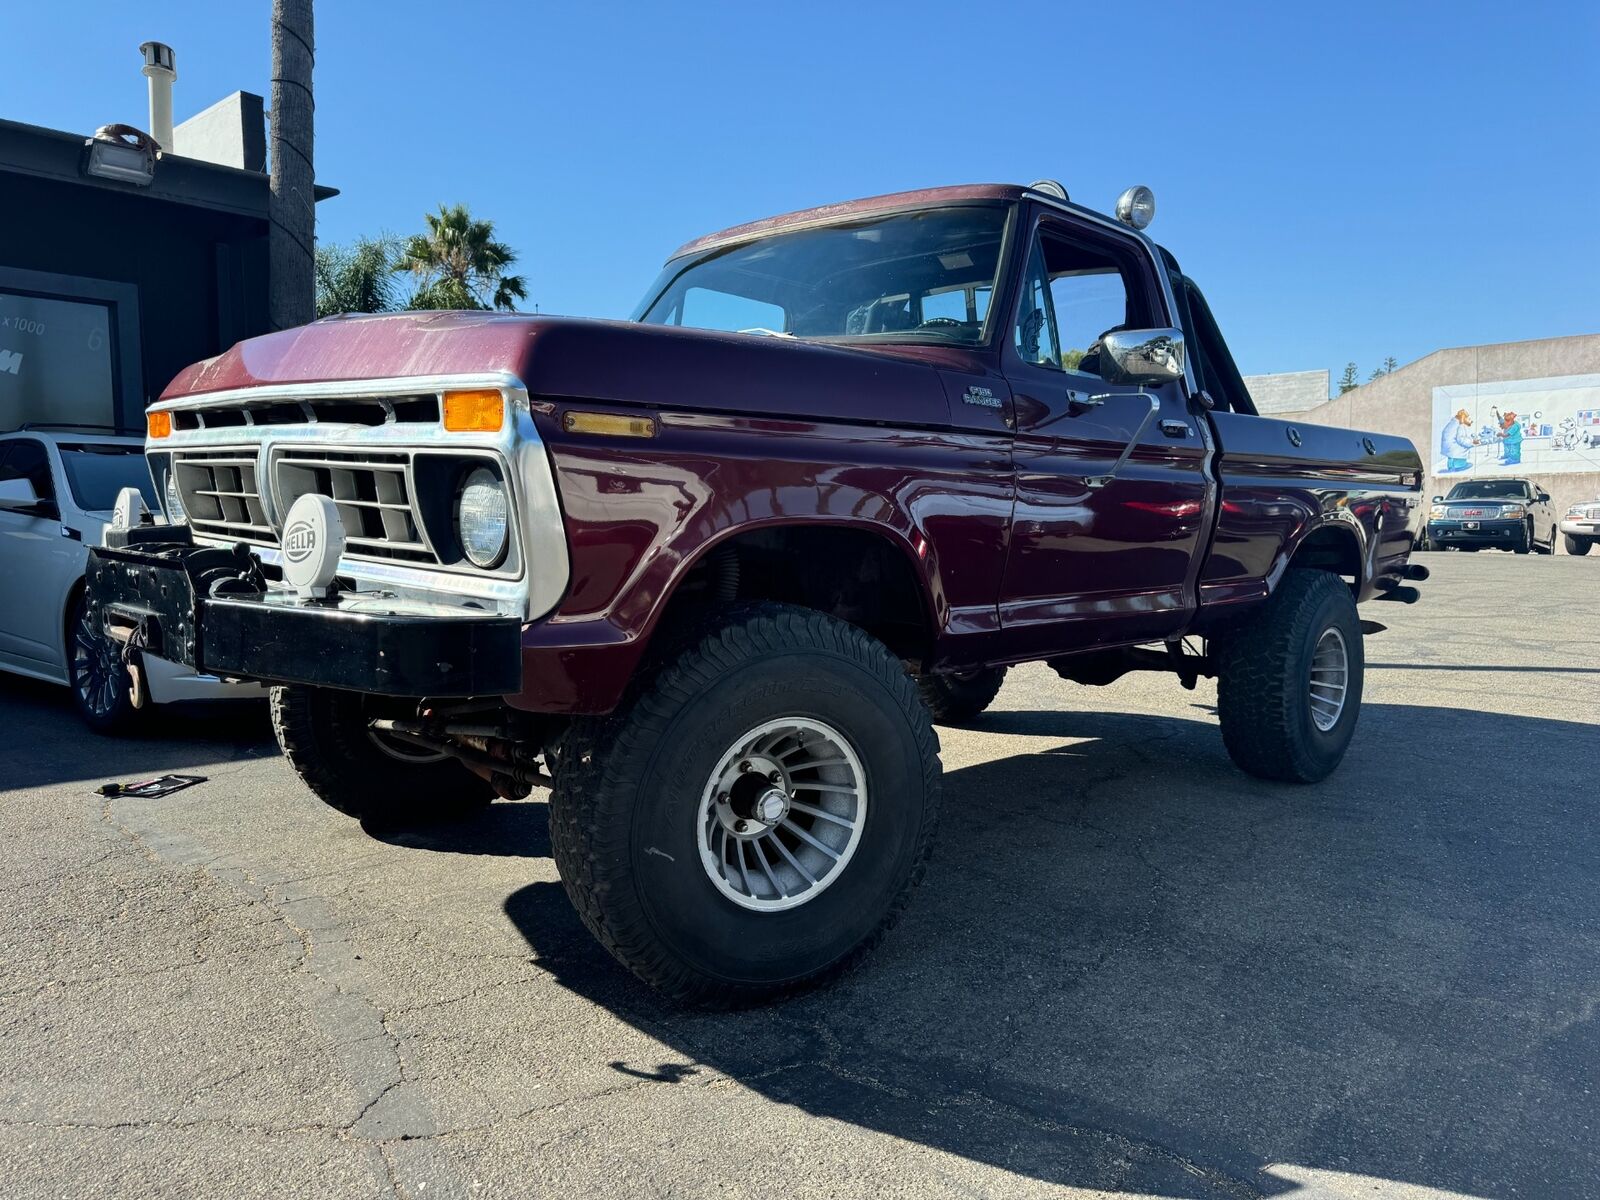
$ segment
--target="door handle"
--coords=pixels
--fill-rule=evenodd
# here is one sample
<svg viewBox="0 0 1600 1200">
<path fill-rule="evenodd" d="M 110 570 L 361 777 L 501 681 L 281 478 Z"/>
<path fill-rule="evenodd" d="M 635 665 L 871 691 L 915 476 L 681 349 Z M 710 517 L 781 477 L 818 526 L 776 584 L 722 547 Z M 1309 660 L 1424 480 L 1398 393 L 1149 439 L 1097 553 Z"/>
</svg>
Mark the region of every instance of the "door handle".
<svg viewBox="0 0 1600 1200">
<path fill-rule="evenodd" d="M 1160 423 L 1161 430 L 1164 435 L 1175 438 L 1187 437 L 1191 431 L 1190 427 L 1187 422 L 1168 418 Z"/>
</svg>

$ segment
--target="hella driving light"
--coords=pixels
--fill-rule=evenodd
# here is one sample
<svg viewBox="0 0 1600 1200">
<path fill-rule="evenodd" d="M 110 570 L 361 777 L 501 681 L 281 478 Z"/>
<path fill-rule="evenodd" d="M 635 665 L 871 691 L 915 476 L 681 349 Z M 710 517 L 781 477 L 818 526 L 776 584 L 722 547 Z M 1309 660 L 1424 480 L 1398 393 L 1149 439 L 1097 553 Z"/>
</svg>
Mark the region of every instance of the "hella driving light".
<svg viewBox="0 0 1600 1200">
<path fill-rule="evenodd" d="M 178 525 L 187 523 L 187 516 L 176 481 L 176 470 L 167 473 L 164 491 L 164 506 L 169 524 Z"/>
<path fill-rule="evenodd" d="M 468 559 L 477 567 L 489 569 L 498 565 L 504 557 L 508 540 L 508 505 L 504 484 L 493 471 L 483 466 L 470 471 L 464 482 L 457 503 L 457 533 L 462 548 Z"/>
<path fill-rule="evenodd" d="M 1152 190 L 1144 185 L 1127 188 L 1119 197 L 1116 204 L 1115 215 L 1119 221 L 1137 230 L 1142 230 L 1148 226 L 1153 218 L 1155 210 L 1155 202 Z"/>
</svg>

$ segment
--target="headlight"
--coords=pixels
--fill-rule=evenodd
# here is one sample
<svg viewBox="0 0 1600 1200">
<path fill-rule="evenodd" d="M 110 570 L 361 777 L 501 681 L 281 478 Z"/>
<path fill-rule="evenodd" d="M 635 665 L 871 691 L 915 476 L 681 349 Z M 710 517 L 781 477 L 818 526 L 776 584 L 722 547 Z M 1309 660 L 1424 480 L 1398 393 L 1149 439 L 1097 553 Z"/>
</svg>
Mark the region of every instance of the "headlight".
<svg viewBox="0 0 1600 1200">
<path fill-rule="evenodd" d="M 176 481 L 176 469 L 167 472 L 164 493 L 164 506 L 169 525 L 179 525 L 187 523 L 187 516 Z"/>
<path fill-rule="evenodd" d="M 1525 506 L 1521 505 L 1502 505 L 1500 508 L 1500 514 L 1501 518 L 1519 517 L 1525 514 L 1526 510 Z"/>
<path fill-rule="evenodd" d="M 1443 519 L 1447 517 L 1448 509 L 1446 505 L 1436 504 L 1430 508 L 1429 519 Z"/>
<path fill-rule="evenodd" d="M 508 504 L 504 484 L 492 470 L 479 466 L 466 476 L 458 498 L 456 522 L 459 541 L 466 556 L 474 565 L 484 569 L 491 569 L 503 561 L 508 541 Z"/>
</svg>

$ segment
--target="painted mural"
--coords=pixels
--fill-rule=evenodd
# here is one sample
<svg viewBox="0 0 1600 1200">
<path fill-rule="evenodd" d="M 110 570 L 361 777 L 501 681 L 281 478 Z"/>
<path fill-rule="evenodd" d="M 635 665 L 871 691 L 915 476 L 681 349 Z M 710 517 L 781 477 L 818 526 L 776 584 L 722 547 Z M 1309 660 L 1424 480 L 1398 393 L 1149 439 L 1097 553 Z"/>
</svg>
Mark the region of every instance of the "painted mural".
<svg viewBox="0 0 1600 1200">
<path fill-rule="evenodd" d="M 1600 472 L 1600 375 L 1578 375 L 1538 379 L 1444 386 L 1433 388 L 1433 473 L 1437 475 L 1487 475 Z"/>
</svg>

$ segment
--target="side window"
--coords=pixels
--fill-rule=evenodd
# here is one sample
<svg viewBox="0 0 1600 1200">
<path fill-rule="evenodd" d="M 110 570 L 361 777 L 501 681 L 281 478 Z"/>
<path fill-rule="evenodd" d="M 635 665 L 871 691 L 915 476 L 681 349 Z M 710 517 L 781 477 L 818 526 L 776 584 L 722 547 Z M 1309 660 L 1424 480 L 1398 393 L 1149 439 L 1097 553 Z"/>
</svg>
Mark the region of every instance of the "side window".
<svg viewBox="0 0 1600 1200">
<path fill-rule="evenodd" d="M 36 495 L 43 500 L 54 500 L 54 489 L 48 457 L 44 445 L 35 439 L 19 439 L 6 444 L 6 452 L 0 455 L 0 481 L 22 478 L 28 479 L 32 484 Z"/>
<path fill-rule="evenodd" d="M 1040 238 L 1060 345 L 1060 361 L 1064 369 L 1099 376 L 1097 342 L 1104 333 L 1119 329 L 1141 327 L 1149 323 L 1148 308 L 1139 279 L 1126 257 L 1103 245 L 1054 233 L 1046 227 Z"/>
<path fill-rule="evenodd" d="M 1014 332 L 1014 346 L 1020 358 L 1026 362 L 1048 367 L 1061 367 L 1059 346 L 1045 257 L 1039 241 L 1035 239 L 1030 257 Z"/>
</svg>

